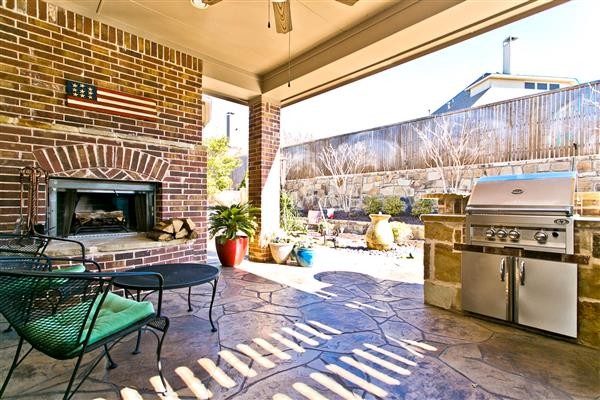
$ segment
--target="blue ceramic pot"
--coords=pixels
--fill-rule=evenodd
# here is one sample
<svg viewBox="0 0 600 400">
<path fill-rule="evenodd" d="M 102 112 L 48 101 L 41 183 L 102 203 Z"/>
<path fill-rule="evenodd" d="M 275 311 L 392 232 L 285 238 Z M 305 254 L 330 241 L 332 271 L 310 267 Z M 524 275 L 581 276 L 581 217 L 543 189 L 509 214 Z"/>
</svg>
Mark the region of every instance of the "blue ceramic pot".
<svg viewBox="0 0 600 400">
<path fill-rule="evenodd" d="M 296 248 L 295 253 L 296 259 L 299 265 L 303 267 L 309 267 L 313 266 L 314 262 L 315 254 L 315 250 L 310 248 Z"/>
</svg>

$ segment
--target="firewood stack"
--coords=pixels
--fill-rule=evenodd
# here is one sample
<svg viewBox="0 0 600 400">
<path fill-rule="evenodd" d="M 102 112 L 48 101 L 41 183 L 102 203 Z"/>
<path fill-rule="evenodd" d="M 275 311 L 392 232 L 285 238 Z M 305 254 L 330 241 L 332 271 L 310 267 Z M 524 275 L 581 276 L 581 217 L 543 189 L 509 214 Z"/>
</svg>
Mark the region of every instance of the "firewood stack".
<svg viewBox="0 0 600 400">
<path fill-rule="evenodd" d="M 194 239 L 198 238 L 198 233 L 195 231 L 196 225 L 190 218 L 174 218 L 176 219 L 164 220 L 155 225 L 149 233 L 148 231 L 147 237 L 156 241 L 168 241 L 176 239 Z"/>
</svg>

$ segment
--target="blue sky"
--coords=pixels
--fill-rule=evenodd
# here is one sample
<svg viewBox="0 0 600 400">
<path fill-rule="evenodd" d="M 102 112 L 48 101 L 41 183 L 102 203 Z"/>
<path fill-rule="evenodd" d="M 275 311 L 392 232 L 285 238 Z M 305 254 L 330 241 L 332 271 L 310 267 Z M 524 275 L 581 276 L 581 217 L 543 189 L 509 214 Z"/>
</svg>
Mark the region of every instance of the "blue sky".
<svg viewBox="0 0 600 400">
<path fill-rule="evenodd" d="M 285 108 L 281 114 L 282 135 L 291 138 L 317 138 L 341 134 L 399 122 L 428 115 L 443 104 L 485 72 L 502 72 L 502 41 L 510 35 L 520 38 L 514 43 L 512 62 L 512 72 L 518 74 L 572 77 L 584 82 L 600 79 L 600 61 L 598 19 L 600 12 L 600 0 L 573 0 L 567 3 L 468 40 L 364 79 Z M 205 129 L 205 135 L 210 136 L 225 134 L 225 114 L 228 110 L 236 113 L 232 118 L 232 142 L 242 148 L 247 140 L 248 108 L 216 99 L 213 103 L 213 118 Z"/>
</svg>

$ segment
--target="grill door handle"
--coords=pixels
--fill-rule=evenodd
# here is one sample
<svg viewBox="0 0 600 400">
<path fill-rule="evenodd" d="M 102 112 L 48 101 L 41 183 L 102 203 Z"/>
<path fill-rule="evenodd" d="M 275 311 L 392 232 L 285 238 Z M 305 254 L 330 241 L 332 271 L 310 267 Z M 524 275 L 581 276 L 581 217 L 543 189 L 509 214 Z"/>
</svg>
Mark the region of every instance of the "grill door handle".
<svg viewBox="0 0 600 400">
<path fill-rule="evenodd" d="M 524 286 L 525 284 L 525 261 L 521 261 L 519 265 L 519 278 L 521 286 Z"/>
<path fill-rule="evenodd" d="M 500 279 L 503 283 L 505 281 L 506 269 L 506 258 L 502 258 L 502 259 L 500 263 Z"/>
</svg>

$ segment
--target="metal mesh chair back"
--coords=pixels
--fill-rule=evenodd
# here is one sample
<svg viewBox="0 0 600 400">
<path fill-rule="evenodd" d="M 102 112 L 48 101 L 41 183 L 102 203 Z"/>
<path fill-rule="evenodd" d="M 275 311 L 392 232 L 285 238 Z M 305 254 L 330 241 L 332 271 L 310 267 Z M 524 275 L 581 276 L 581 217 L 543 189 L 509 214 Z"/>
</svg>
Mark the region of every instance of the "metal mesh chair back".
<svg viewBox="0 0 600 400">
<path fill-rule="evenodd" d="M 86 277 L 86 274 L 57 274 L 46 272 L 14 271 L 0 271 L 0 311 L 21 337 L 38 350 L 56 359 L 64 359 L 73 357 L 74 352 L 80 351 L 87 339 L 89 327 L 93 325 L 99 306 L 108 292 L 110 281 L 92 277 Z"/>
<path fill-rule="evenodd" d="M 52 267 L 50 259 L 43 256 L 31 258 L 19 257 L 0 257 L 0 271 L 22 270 L 31 271 L 49 271 Z"/>
<path fill-rule="evenodd" d="M 0 257 L 9 256 L 35 256 L 43 253 L 48 243 L 49 239 L 33 235 L 22 235 L 2 233 L 0 235 Z"/>
</svg>

